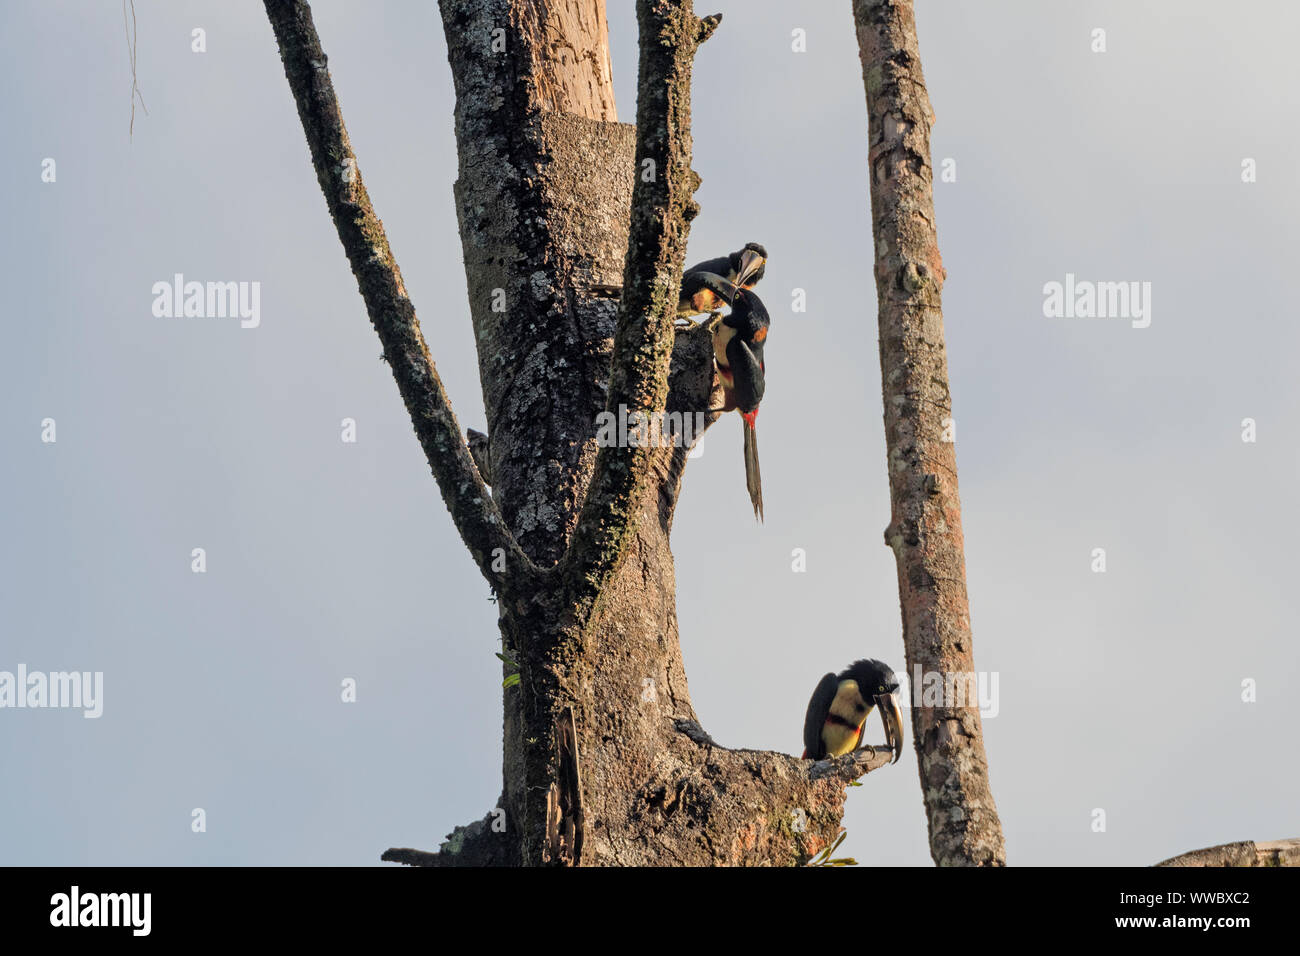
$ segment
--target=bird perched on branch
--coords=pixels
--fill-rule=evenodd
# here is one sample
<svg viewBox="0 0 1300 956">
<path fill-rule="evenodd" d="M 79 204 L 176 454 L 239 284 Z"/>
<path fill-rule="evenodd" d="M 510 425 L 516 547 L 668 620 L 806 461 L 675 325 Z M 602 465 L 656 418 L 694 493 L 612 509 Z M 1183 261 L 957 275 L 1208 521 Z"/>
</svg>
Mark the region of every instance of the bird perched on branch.
<svg viewBox="0 0 1300 956">
<path fill-rule="evenodd" d="M 719 276 L 732 288 L 752 289 L 764 276 L 767 258 L 766 249 L 759 243 L 752 242 L 730 255 L 706 260 L 684 270 L 679 295 L 677 318 L 687 320 L 696 314 L 715 313 L 725 303 L 730 303 L 731 295 L 721 296 L 705 280 L 706 276 Z M 601 297 L 619 298 L 622 293 L 622 285 L 597 283 L 588 286 L 588 292 Z"/>
<path fill-rule="evenodd" d="M 747 488 L 757 520 L 763 521 L 763 505 L 756 437 L 756 417 L 765 389 L 764 347 L 770 325 L 770 318 L 761 300 L 755 293 L 716 274 L 701 271 L 693 274 L 698 289 L 696 301 L 706 294 L 713 300 L 730 305 L 730 311 L 724 316 L 716 313 L 710 324 L 714 354 L 719 379 L 724 391 L 724 405 L 715 411 L 739 410 L 743 423 L 745 472 Z"/>
<path fill-rule="evenodd" d="M 752 242 L 746 244 L 742 249 L 727 256 L 706 260 L 686 269 L 683 273 L 678 306 L 678 316 L 683 318 L 698 314 L 715 312 L 724 302 L 731 303 L 731 297 L 719 298 L 714 288 L 705 280 L 704 276 L 720 276 L 734 288 L 749 290 L 764 277 L 767 258 L 767 252 L 761 244 Z"/>
<path fill-rule="evenodd" d="M 880 660 L 865 659 L 856 661 L 838 675 L 827 673 L 818 684 L 808 705 L 804 727 L 805 759 L 820 760 L 849 753 L 861 747 L 867 718 L 878 705 L 888 744 L 894 755 L 892 763 L 901 757 L 903 743 L 902 720 L 898 697 L 899 683 L 893 671 Z"/>
<path fill-rule="evenodd" d="M 765 387 L 763 347 L 771 322 L 762 302 L 752 290 L 765 274 L 767 251 L 760 243 L 750 242 L 734 253 L 698 263 L 683 272 L 677 314 L 680 320 L 705 312 L 711 315 L 709 323 L 719 378 L 724 390 L 724 405 L 715 411 L 739 410 L 743 419 L 744 455 L 747 488 L 757 520 L 763 521 L 763 506 L 756 438 L 755 419 Z M 591 286 L 595 294 L 621 295 L 621 286 Z M 730 313 L 723 319 L 720 310 L 725 305 L 731 306 Z"/>
</svg>

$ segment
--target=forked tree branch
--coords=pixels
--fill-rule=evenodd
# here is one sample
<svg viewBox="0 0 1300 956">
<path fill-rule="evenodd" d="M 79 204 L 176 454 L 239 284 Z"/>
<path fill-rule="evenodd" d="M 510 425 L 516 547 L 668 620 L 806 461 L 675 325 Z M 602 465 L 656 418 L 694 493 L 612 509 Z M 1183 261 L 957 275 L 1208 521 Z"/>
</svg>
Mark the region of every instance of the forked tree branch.
<svg viewBox="0 0 1300 956">
<path fill-rule="evenodd" d="M 489 583 L 499 592 L 508 592 L 535 568 L 508 531 L 498 509 L 476 469 L 424 339 L 381 222 L 373 210 L 348 137 L 307 0 L 264 0 L 322 191 L 359 288 L 419 440 L 457 530 Z M 492 569 L 494 565 L 512 569 L 509 575 Z M 507 560 L 493 562 L 502 551 Z"/>
<path fill-rule="evenodd" d="M 637 0 L 640 51 L 637 109 L 636 176 L 632 199 L 630 227 L 606 407 L 611 413 L 658 413 L 665 408 L 674 335 L 673 327 L 690 222 L 699 210 L 692 196 L 700 181 L 691 168 L 690 96 L 692 63 L 699 44 L 713 32 L 721 18 L 720 14 L 701 20 L 694 15 L 692 0 Z M 601 447 L 579 519 L 561 565 L 578 620 L 586 618 L 627 551 L 635 529 L 641 491 L 650 471 L 652 449 L 632 447 Z"/>
</svg>

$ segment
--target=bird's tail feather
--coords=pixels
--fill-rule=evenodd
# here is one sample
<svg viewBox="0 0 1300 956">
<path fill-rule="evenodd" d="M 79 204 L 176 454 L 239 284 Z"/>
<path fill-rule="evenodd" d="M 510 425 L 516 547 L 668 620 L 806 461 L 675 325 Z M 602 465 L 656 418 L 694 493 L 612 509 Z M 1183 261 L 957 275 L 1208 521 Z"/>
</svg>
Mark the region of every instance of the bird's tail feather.
<svg viewBox="0 0 1300 956">
<path fill-rule="evenodd" d="M 747 489 L 752 502 L 756 518 L 761 522 L 763 521 L 763 505 L 760 472 L 755 428 L 747 422 L 743 426 L 744 438 L 744 458 Z"/>
</svg>

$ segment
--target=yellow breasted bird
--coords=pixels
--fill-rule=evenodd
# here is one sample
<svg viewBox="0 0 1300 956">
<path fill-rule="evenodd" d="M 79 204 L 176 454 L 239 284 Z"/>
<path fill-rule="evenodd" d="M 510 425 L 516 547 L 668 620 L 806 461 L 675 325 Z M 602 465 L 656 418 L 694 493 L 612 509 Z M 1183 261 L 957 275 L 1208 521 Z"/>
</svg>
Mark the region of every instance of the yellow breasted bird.
<svg viewBox="0 0 1300 956">
<path fill-rule="evenodd" d="M 903 743 L 902 720 L 898 697 L 899 683 L 893 671 L 880 660 L 864 659 L 855 662 L 838 675 L 827 673 L 818 684 L 808 705 L 804 727 L 805 759 L 819 760 L 843 755 L 861 747 L 866 721 L 872 710 L 878 706 L 888 745 L 893 752 L 893 763 L 901 757 Z"/>
<path fill-rule="evenodd" d="M 711 335 L 718 380 L 723 389 L 723 405 L 712 412 L 739 411 L 742 419 L 744 461 L 747 489 L 757 520 L 763 521 L 763 503 L 756 435 L 756 418 L 765 390 L 766 375 L 764 353 L 770 325 L 770 316 L 756 293 L 714 273 L 697 272 L 693 274 L 700 289 L 708 292 L 711 302 L 730 305 L 729 314 L 714 312 L 708 326 Z"/>
<path fill-rule="evenodd" d="M 717 311 L 724 302 L 730 305 L 731 295 L 720 295 L 711 277 L 720 276 L 731 288 L 750 289 L 764 277 L 767 258 L 766 249 L 760 244 L 752 242 L 746 244 L 742 249 L 727 256 L 706 260 L 684 270 L 681 284 L 677 316 L 684 317 Z"/>
</svg>

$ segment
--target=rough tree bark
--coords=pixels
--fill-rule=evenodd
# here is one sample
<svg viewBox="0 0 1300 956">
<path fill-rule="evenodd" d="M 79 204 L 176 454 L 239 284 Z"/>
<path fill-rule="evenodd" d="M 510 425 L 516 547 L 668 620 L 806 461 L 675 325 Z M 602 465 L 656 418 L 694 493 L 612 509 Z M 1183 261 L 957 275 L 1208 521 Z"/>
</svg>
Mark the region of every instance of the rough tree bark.
<svg viewBox="0 0 1300 956">
<path fill-rule="evenodd" d="M 264 0 L 327 204 L 429 463 L 462 537 L 497 595 L 503 648 L 521 680 L 505 691 L 503 794 L 499 810 L 453 832 L 437 853 L 393 848 L 383 858 L 418 865 L 794 864 L 804 862 L 835 838 L 849 782 L 890 760 L 884 748 L 815 763 L 776 753 L 728 750 L 714 743 L 695 720 L 678 641 L 670 531 L 686 458 L 686 448 L 597 447 L 597 414 L 607 410 L 696 412 L 719 404 L 707 332 L 674 332 L 673 317 L 698 178 L 691 169 L 690 76 L 695 49 L 714 31 L 721 17 L 698 19 L 689 0 L 638 0 L 641 47 L 636 128 L 615 123 L 601 0 L 440 0 L 457 100 L 455 123 L 461 167 L 455 191 L 489 435 L 491 494 L 472 463 L 351 151 L 320 45 L 305 0 Z M 625 290 L 617 302 L 604 291 L 614 284 Z"/>
<path fill-rule="evenodd" d="M 892 515 L 884 537 L 896 556 L 908 674 L 974 674 L 961 523 L 941 302 L 944 273 L 935 231 L 929 137 L 933 116 L 923 78 L 911 0 L 854 0 L 853 5 L 869 118 L 869 175 L 876 256 L 879 338 Z M 914 693 L 912 709 L 913 736 L 927 816 L 932 859 L 939 865 L 1005 865 L 1004 839 L 989 783 L 979 710 L 948 699 L 940 707 L 919 706 Z"/>
<path fill-rule="evenodd" d="M 1300 867 L 1300 838 L 1265 842 L 1244 841 L 1206 848 L 1182 854 L 1156 864 L 1157 867 Z"/>
</svg>

